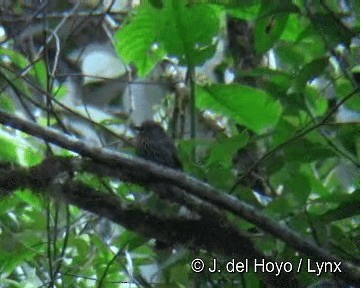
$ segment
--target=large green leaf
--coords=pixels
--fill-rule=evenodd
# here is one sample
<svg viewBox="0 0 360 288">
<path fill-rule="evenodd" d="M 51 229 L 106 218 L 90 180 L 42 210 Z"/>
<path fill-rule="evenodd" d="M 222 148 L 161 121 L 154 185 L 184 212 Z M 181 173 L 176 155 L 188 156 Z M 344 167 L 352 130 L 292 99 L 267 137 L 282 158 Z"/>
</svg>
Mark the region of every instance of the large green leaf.
<svg viewBox="0 0 360 288">
<path fill-rule="evenodd" d="M 280 196 L 275 198 L 269 205 L 269 210 L 273 213 L 284 215 L 291 212 L 293 209 L 297 209 L 303 206 L 307 201 L 312 189 L 311 183 L 311 179 L 305 174 L 303 170 L 304 165 L 295 163 L 286 163 L 283 167 L 276 172 L 272 174 L 270 179 L 272 187 L 279 187 L 281 184 L 283 190 Z M 279 212 L 277 210 L 280 208 Z"/>
<path fill-rule="evenodd" d="M 323 44 L 318 37 L 313 37 L 304 39 L 295 43 L 283 42 L 277 42 L 277 45 L 273 48 L 274 51 L 276 62 L 278 69 L 285 71 L 290 74 L 295 73 L 299 73 L 300 67 L 303 67 L 305 63 L 309 63 L 315 59 L 324 57 L 325 52 Z"/>
<path fill-rule="evenodd" d="M 325 223 L 336 221 L 358 215 L 356 216 L 360 217 L 360 189 L 357 190 L 350 194 L 331 195 L 327 197 L 320 198 L 319 201 L 323 201 L 337 203 L 339 205 L 335 208 L 327 211 L 317 218 L 322 222 L 327 222 Z"/>
<path fill-rule="evenodd" d="M 255 28 L 254 39 L 255 37 L 255 48 L 258 53 L 264 53 L 273 47 L 274 43 L 278 40 L 282 33 L 286 25 L 288 19 L 288 15 L 287 14 L 276 17 L 270 16 L 266 18 L 260 18 L 256 21 Z"/>
<path fill-rule="evenodd" d="M 165 47 L 169 54 L 178 57 L 182 63 L 186 64 L 197 65 L 204 63 L 207 59 L 211 57 L 215 51 L 215 44 L 213 38 L 217 35 L 219 27 L 219 14 L 220 10 L 213 6 L 206 4 L 201 4 L 188 7 L 184 5 L 185 1 L 169 0 L 167 6 L 166 4 L 164 13 L 159 22 L 161 30 L 159 35 L 161 37 Z"/>
<path fill-rule="evenodd" d="M 289 200 L 289 203 L 294 207 L 300 207 L 305 204 L 309 194 L 310 194 L 311 188 L 309 181 L 309 180 L 306 176 L 299 172 L 295 175 L 290 175 L 288 179 L 284 182 L 286 196 Z"/>
<path fill-rule="evenodd" d="M 223 114 L 231 118 L 237 122 L 247 127 L 257 133 L 265 132 L 266 130 L 275 126 L 280 118 L 282 108 L 279 102 L 273 99 L 273 97 L 262 90 L 242 85 L 233 84 L 231 85 L 223 85 L 219 84 L 217 85 L 205 86 L 197 89 L 197 107 L 203 109 L 210 109 Z"/>
<path fill-rule="evenodd" d="M 301 15 L 293 13 L 291 15 L 290 13 L 285 27 L 283 32 L 280 37 L 281 40 L 289 41 L 294 42 L 300 35 L 303 31 L 304 29 L 304 25 L 302 25 L 302 22 Z"/>
<path fill-rule="evenodd" d="M 303 163 L 306 162 L 310 163 L 318 160 L 325 159 L 336 156 L 336 154 L 329 148 L 321 143 L 312 142 L 306 139 L 300 139 L 290 143 L 288 143 L 284 149 L 284 157 L 289 161 L 298 161 Z"/>
<path fill-rule="evenodd" d="M 255 48 L 258 53 L 263 53 L 267 51 L 272 47 L 282 34 L 284 30 L 287 25 L 289 16 L 292 13 L 299 13 L 298 8 L 289 0 L 285 0 L 280 2 L 274 1 L 262 1 L 262 6 L 258 17 L 255 23 L 254 36 L 255 44 Z"/>
<path fill-rule="evenodd" d="M 357 215 L 359 220 L 360 220 L 360 200 L 356 200 L 358 201 L 351 201 L 343 203 L 336 208 L 328 211 L 319 217 L 322 222 L 331 222 L 343 219 Z"/>
<path fill-rule="evenodd" d="M 316 31 L 326 40 L 329 45 L 333 48 L 340 44 L 342 44 L 349 47 L 352 38 L 356 36 L 355 32 L 350 29 L 343 24 L 335 15 L 331 13 L 327 14 L 315 13 L 312 18 L 312 22 L 314 26 Z"/>
<path fill-rule="evenodd" d="M 293 75 L 286 73 L 282 71 L 270 69 L 265 67 L 261 67 L 259 68 L 255 68 L 251 70 L 243 70 L 237 71 L 237 76 L 242 77 L 253 78 L 257 81 L 260 81 L 262 84 L 262 88 L 267 91 L 271 93 L 286 93 L 293 80 Z"/>
<path fill-rule="evenodd" d="M 129 63 L 134 63 L 138 69 L 140 76 L 145 76 L 166 53 L 170 56 L 174 56 L 178 58 L 180 62 L 189 65 L 198 65 L 204 63 L 215 51 L 216 44 L 213 38 L 218 34 L 219 24 L 219 15 L 220 9 L 214 6 L 201 4 L 187 6 L 185 1 L 170 0 L 164 2 L 164 6 L 160 9 L 155 8 L 147 3 L 140 5 L 130 22 L 123 27 L 117 32 L 116 37 L 117 43 L 116 47 L 122 59 Z"/>
<path fill-rule="evenodd" d="M 132 20 L 118 31 L 115 36 L 116 42 L 116 49 L 122 60 L 128 63 L 133 63 L 137 68 L 139 76 L 144 76 L 152 70 L 156 64 L 165 54 L 163 47 L 159 47 L 156 30 L 156 25 L 154 15 L 161 12 L 150 6 L 140 6 Z"/>
</svg>

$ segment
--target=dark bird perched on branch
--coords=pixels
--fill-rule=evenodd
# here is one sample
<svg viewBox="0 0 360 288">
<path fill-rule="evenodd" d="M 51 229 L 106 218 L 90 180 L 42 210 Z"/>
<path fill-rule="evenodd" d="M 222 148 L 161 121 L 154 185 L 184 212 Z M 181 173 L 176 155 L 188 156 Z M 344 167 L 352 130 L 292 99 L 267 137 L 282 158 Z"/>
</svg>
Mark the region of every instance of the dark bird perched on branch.
<svg viewBox="0 0 360 288">
<path fill-rule="evenodd" d="M 155 162 L 162 165 L 170 167 L 176 169 L 182 170 L 182 164 L 178 158 L 175 146 L 172 140 L 166 133 L 160 125 L 153 121 L 144 121 L 141 125 L 134 128 L 139 131 L 139 132 L 136 138 L 136 154 L 141 157 L 147 160 Z"/>
<path fill-rule="evenodd" d="M 182 164 L 178 158 L 175 146 L 172 140 L 166 133 L 162 127 L 157 123 L 153 121 L 145 121 L 139 126 L 135 127 L 139 132 L 136 138 L 136 154 L 141 157 L 147 160 L 155 162 L 161 165 L 170 167 L 170 168 L 182 170 Z M 162 241 L 156 240 L 156 249 L 159 251 L 164 250 L 172 246 Z"/>
</svg>

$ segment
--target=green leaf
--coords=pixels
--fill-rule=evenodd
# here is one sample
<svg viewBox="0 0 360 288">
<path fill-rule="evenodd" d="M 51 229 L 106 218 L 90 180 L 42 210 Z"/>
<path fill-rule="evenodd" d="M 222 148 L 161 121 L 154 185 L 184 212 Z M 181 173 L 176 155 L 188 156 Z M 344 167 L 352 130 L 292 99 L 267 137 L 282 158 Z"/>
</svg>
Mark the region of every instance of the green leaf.
<svg viewBox="0 0 360 288">
<path fill-rule="evenodd" d="M 35 149 L 32 145 L 31 142 L 26 139 L 21 135 L 11 135 L 1 130 L 0 131 L 0 160 L 6 160 L 17 163 L 21 163 L 23 165 L 30 166 L 31 164 L 38 163 L 40 159 L 41 155 L 40 155 L 43 151 Z"/>
<path fill-rule="evenodd" d="M 115 33 L 116 45 L 116 49 L 122 60 L 128 63 L 132 63 L 136 65 L 140 77 L 147 75 L 155 66 L 159 60 L 165 56 L 165 52 L 162 46 L 160 46 L 159 39 L 157 39 L 155 15 L 158 13 L 163 13 L 150 6 L 142 5 L 134 12 L 136 14 L 131 21 Z"/>
<path fill-rule="evenodd" d="M 290 14 L 287 20 L 286 27 L 285 25 L 284 30 L 280 37 L 281 40 L 289 41 L 294 43 L 304 30 L 304 25 L 302 25 L 300 16 L 297 14 Z"/>
<path fill-rule="evenodd" d="M 327 223 L 332 222 L 351 217 L 356 215 L 360 215 L 360 200 L 352 202 L 346 202 L 340 205 L 339 206 L 338 208 L 330 210 L 325 213 L 319 217 L 320 221 Z"/>
<path fill-rule="evenodd" d="M 261 13 L 258 18 L 261 18 L 283 14 L 300 13 L 300 11 L 298 7 L 294 4 L 292 3 L 295 1 L 287 0 L 277 1 L 273 1 L 261 0 L 262 4 Z"/>
<path fill-rule="evenodd" d="M 121 234 L 120 241 L 118 242 L 119 244 L 119 248 L 127 247 L 128 250 L 131 251 L 148 242 L 148 239 L 145 238 L 131 231 L 123 231 Z"/>
<path fill-rule="evenodd" d="M 273 47 L 274 43 L 278 40 L 284 29 L 288 20 L 288 15 L 282 15 L 277 17 L 271 16 L 264 18 L 260 18 L 256 21 L 255 26 L 254 32 L 255 46 L 257 53 L 261 54 L 266 52 Z"/>
<path fill-rule="evenodd" d="M 343 195 L 345 197 L 342 197 L 343 201 L 339 204 L 337 208 L 333 209 L 330 210 L 323 214 L 319 216 L 319 220 L 325 223 L 336 221 L 347 218 L 357 215 L 360 215 L 360 189 L 358 189 L 351 194 Z"/>
<path fill-rule="evenodd" d="M 164 1 L 164 9 L 157 9 L 148 4 L 144 3 L 136 10 L 134 15 L 130 22 L 120 29 L 116 34 L 117 43 L 116 48 L 122 59 L 128 63 L 134 63 L 138 69 L 140 76 L 145 76 L 166 53 L 179 59 L 180 63 L 194 66 L 204 63 L 215 51 L 216 44 L 213 38 L 218 34 L 219 26 L 219 12 L 221 11 L 214 6 L 201 4 L 187 7 L 185 1 L 172 0 Z"/>
<path fill-rule="evenodd" d="M 160 24 L 162 29 L 160 32 L 162 36 L 162 40 L 166 49 L 171 56 L 179 57 L 180 63 L 194 66 L 202 64 L 215 53 L 216 44 L 213 40 L 218 33 L 220 24 L 219 19 L 219 12 L 221 11 L 214 6 L 206 4 L 201 4 L 193 6 L 190 8 L 183 5 L 184 1 L 174 0 L 169 0 L 168 3 L 165 16 Z"/>
<path fill-rule="evenodd" d="M 279 145 L 290 138 L 293 137 L 294 133 L 295 130 L 298 129 L 296 124 L 292 121 L 288 119 L 292 116 L 289 116 L 286 114 L 284 112 L 276 127 L 276 129 L 272 135 L 272 139 L 271 146 L 273 148 Z M 283 157 L 283 155 L 277 155 L 277 157 Z"/>
<path fill-rule="evenodd" d="M 187 172 L 197 178 L 202 179 L 206 179 L 206 174 L 204 170 L 203 163 L 203 157 L 197 158 L 196 160 L 193 156 L 194 149 L 202 149 L 207 150 L 211 143 L 211 139 L 186 139 L 188 140 L 183 140 L 179 143 L 178 150 L 179 154 Z"/>
<path fill-rule="evenodd" d="M 306 173 L 303 167 L 308 165 L 300 163 L 295 163 L 287 162 L 281 169 L 272 174 L 270 180 L 273 187 L 283 186 L 283 191 L 280 196 L 276 198 L 269 204 L 269 208 L 272 212 L 284 215 L 288 213 L 292 213 L 294 209 L 298 209 L 307 203 L 308 198 L 312 190 L 311 181 Z M 280 212 L 275 210 L 280 209 Z"/>
<path fill-rule="evenodd" d="M 326 98 L 327 97 L 325 97 L 319 93 L 318 89 L 316 89 L 313 87 L 307 86 L 305 89 L 306 102 L 308 106 L 314 117 L 316 117 L 323 116 L 326 112 L 328 108 L 328 102 Z"/>
<path fill-rule="evenodd" d="M 6 132 L 0 131 L 0 160 L 7 160 L 13 162 L 17 162 L 18 158 L 17 157 L 17 145 L 15 145 L 20 143 L 14 142 L 14 138 L 7 134 Z"/>
<path fill-rule="evenodd" d="M 220 163 L 216 163 L 208 164 L 206 167 L 206 176 L 207 182 L 215 187 L 222 189 L 229 189 L 233 184 L 236 179 L 235 178 L 231 168 L 222 165 L 221 161 Z"/>
<path fill-rule="evenodd" d="M 46 89 L 47 87 L 47 71 L 45 62 L 43 60 L 39 60 L 33 64 L 33 70 L 35 73 L 36 78 L 43 88 Z"/>
<path fill-rule="evenodd" d="M 0 279 L 0 287 L 7 287 L 18 288 L 16 287 L 23 288 L 24 286 L 24 285 L 13 280 L 5 278 L 1 278 L 3 279 Z"/>
<path fill-rule="evenodd" d="M 0 96 L 0 108 L 3 110 L 10 112 L 14 112 L 15 110 L 15 106 L 11 98 L 9 97 L 5 93 L 1 93 Z"/>
<path fill-rule="evenodd" d="M 0 216 L 3 214 L 5 214 L 11 209 L 16 206 L 20 202 L 18 198 L 13 195 L 10 196 L 2 198 L 0 202 Z M 9 224 L 8 222 L 7 224 Z"/>
<path fill-rule="evenodd" d="M 256 68 L 250 70 L 243 70 L 237 71 L 237 76 L 242 77 L 251 77 L 256 79 L 256 80 L 261 82 L 265 90 L 270 92 L 279 94 L 280 91 L 286 93 L 293 80 L 293 76 L 278 70 L 275 70 L 264 67 Z"/>
<path fill-rule="evenodd" d="M 321 36 L 325 38 L 328 43 L 331 47 L 329 48 L 335 48 L 338 44 L 342 44 L 349 48 L 351 39 L 356 36 L 355 32 L 350 29 L 343 24 L 335 15 L 331 14 L 327 14 L 315 13 L 312 18 L 312 22 L 316 30 Z"/>
<path fill-rule="evenodd" d="M 149 0 L 150 3 L 153 7 L 158 9 L 162 9 L 164 5 L 163 0 Z"/>
<path fill-rule="evenodd" d="M 300 207 L 305 204 L 311 191 L 311 187 L 309 181 L 309 179 L 305 176 L 299 173 L 295 174 L 297 175 L 292 175 L 284 184 L 286 191 L 287 195 L 286 196 L 293 207 Z"/>
<path fill-rule="evenodd" d="M 348 95 L 353 91 L 353 86 L 351 82 L 349 80 L 345 79 L 339 79 L 336 83 L 336 96 L 340 99 L 342 99 Z M 356 110 L 360 110 L 360 100 L 359 93 L 358 93 L 346 101 L 343 105 L 350 109 Z"/>
<path fill-rule="evenodd" d="M 12 87 L 16 92 L 27 96 L 32 95 L 30 91 L 29 87 L 26 83 L 18 74 L 18 72 L 16 72 L 8 71 L 4 69 L 1 71 L 0 78 L 1 83 L 3 86 L 5 82 L 6 84 L 4 85 L 8 85 Z M 30 74 L 33 72 L 31 69 Z"/>
<path fill-rule="evenodd" d="M 261 10 L 257 19 L 255 23 L 254 36 L 255 48 L 258 53 L 263 53 L 269 50 L 280 37 L 282 34 L 288 22 L 289 14 L 299 12 L 297 7 L 291 1 L 287 0 L 286 1 L 276 2 L 262 1 L 262 5 Z"/>
<path fill-rule="evenodd" d="M 311 186 L 311 192 L 316 195 L 320 197 L 324 197 L 329 195 L 331 192 L 327 189 L 319 178 L 321 178 L 317 175 L 314 175 L 314 171 L 310 163 L 310 165 L 303 165 L 302 169 L 301 170 L 304 176 L 305 174 Z"/>
<path fill-rule="evenodd" d="M 266 208 L 266 212 L 273 215 L 275 217 L 281 216 L 282 215 L 284 216 L 288 214 L 293 212 L 294 208 L 291 204 L 289 199 L 287 198 L 282 195 L 279 197 L 275 198 L 275 200 L 269 203 L 269 204 Z"/>
<path fill-rule="evenodd" d="M 209 156 L 206 163 L 206 178 L 208 182 L 214 186 L 219 188 L 226 189 L 232 186 L 235 180 L 234 173 L 232 173 L 232 169 L 233 159 L 236 152 L 240 149 L 246 146 L 249 140 L 249 134 L 245 131 L 237 135 L 231 137 L 227 137 L 220 134 L 216 142 L 209 145 Z"/>
<path fill-rule="evenodd" d="M 221 139 L 212 147 L 210 156 L 208 160 L 208 164 L 221 164 L 225 168 L 230 168 L 232 163 L 232 159 L 235 152 L 244 147 L 248 143 L 249 139 L 248 133 L 242 133 L 229 138 L 225 138 Z"/>
<path fill-rule="evenodd" d="M 305 139 L 300 139 L 300 140 L 287 144 L 284 150 L 284 156 L 287 161 L 311 162 L 321 159 L 325 159 L 331 157 L 335 157 L 336 155 L 331 149 L 325 146 L 320 143 L 315 143 Z"/>
<path fill-rule="evenodd" d="M 21 69 L 24 69 L 30 65 L 29 61 L 21 54 L 16 52 L 16 51 L 1 47 L 0 48 L 0 56 L 3 56 L 8 57 L 11 62 L 15 65 Z"/>
<path fill-rule="evenodd" d="M 341 247 L 342 250 L 348 255 L 359 255 L 360 251 L 360 247 L 354 234 L 356 233 L 348 233 L 347 229 L 344 229 L 344 226 L 331 225 L 330 235 L 331 243 L 336 247 Z M 329 234 L 327 233 L 327 234 L 329 238 Z M 357 220 L 360 221 L 360 218 Z M 328 243 L 328 238 L 327 241 Z"/>
<path fill-rule="evenodd" d="M 313 60 L 309 63 L 305 64 L 297 74 L 294 79 L 293 90 L 296 92 L 302 92 L 305 87 L 307 83 L 307 82 L 312 80 L 323 73 L 328 64 L 328 57 L 321 57 L 323 58 L 318 58 Z"/>
<path fill-rule="evenodd" d="M 280 103 L 272 98 L 273 97 L 265 92 L 265 91 L 246 86 L 236 84 L 228 85 L 219 85 L 214 85 L 197 88 L 197 107 L 201 109 L 211 109 L 216 112 L 221 113 L 231 118 L 235 121 L 245 126 L 259 134 L 264 132 L 270 128 L 274 127 L 277 123 L 280 117 L 282 110 Z"/>
<path fill-rule="evenodd" d="M 246 20 L 255 20 L 258 15 L 259 11 L 261 7 L 261 1 L 259 0 L 241 0 L 235 5 L 231 5 L 231 0 L 230 3 L 216 1 L 212 1 L 214 5 L 215 4 L 223 5 L 227 7 L 226 12 L 230 15 L 235 18 Z"/>
<path fill-rule="evenodd" d="M 63 99 L 67 94 L 68 96 L 68 87 L 65 85 L 61 85 L 57 87 L 55 86 L 53 90 L 54 90 L 54 98 L 59 101 L 59 100 Z"/>
<path fill-rule="evenodd" d="M 316 58 L 320 58 L 324 57 L 325 52 L 323 44 L 319 40 L 318 38 L 305 39 L 305 40 L 301 42 L 292 43 L 284 42 L 278 42 L 274 50 L 277 65 L 278 69 L 287 71 L 289 74 L 294 73 L 298 73 L 300 67 L 302 67 L 305 63 L 309 63 Z"/>
<path fill-rule="evenodd" d="M 40 211 L 42 208 L 43 210 L 43 205 L 40 198 L 32 192 L 29 190 L 23 190 L 21 191 L 16 191 L 14 194 L 20 199 L 26 203 L 30 205 Z"/>
<path fill-rule="evenodd" d="M 3 233 L 3 234 L 0 240 L 0 270 L 3 273 L 10 273 L 14 271 L 16 267 L 32 259 L 36 256 L 37 253 L 42 254 L 42 245 L 38 245 L 41 241 L 33 231 L 25 230 L 20 233 Z"/>
<path fill-rule="evenodd" d="M 337 139 L 346 150 L 354 155 L 356 155 L 360 156 L 359 152 L 359 148 L 358 146 L 360 143 L 360 132 L 359 134 L 360 129 L 360 125 L 358 124 L 353 124 L 349 125 L 346 125 L 338 129 L 337 135 Z"/>
</svg>

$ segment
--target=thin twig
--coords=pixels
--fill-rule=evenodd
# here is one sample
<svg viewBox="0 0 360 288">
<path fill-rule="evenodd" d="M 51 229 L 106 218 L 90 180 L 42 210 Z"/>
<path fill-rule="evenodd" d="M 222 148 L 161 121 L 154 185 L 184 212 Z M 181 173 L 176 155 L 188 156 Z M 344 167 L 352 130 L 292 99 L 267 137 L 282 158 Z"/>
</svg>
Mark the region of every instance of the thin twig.
<svg viewBox="0 0 360 288">
<path fill-rule="evenodd" d="M 302 137 L 312 131 L 326 124 L 326 123 L 343 103 L 344 103 L 360 91 L 356 89 L 350 93 L 340 101 L 324 116 L 322 120 L 306 129 L 301 128 L 296 132 L 294 136 L 286 140 L 280 144 L 269 151 L 257 160 L 236 182 L 230 190 L 230 192 L 233 192 L 237 186 L 241 183 L 243 179 L 247 177 L 258 165 L 285 146 L 290 143 Z M 308 127 L 308 124 L 303 125 Z"/>
</svg>

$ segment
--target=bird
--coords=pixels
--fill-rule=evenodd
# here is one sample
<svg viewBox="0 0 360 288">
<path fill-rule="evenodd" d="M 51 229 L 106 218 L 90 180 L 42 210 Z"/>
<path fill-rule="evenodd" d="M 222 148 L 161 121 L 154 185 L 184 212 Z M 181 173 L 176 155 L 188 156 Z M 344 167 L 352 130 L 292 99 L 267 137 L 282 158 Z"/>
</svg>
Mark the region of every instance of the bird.
<svg viewBox="0 0 360 288">
<path fill-rule="evenodd" d="M 135 149 L 135 153 L 139 156 L 147 160 L 155 162 L 158 164 L 179 170 L 183 170 L 183 166 L 177 155 L 176 148 L 173 141 L 167 134 L 160 124 L 149 120 L 144 122 L 139 126 L 134 127 L 138 132 L 136 138 Z"/>
<path fill-rule="evenodd" d="M 135 153 L 142 158 L 156 163 L 165 166 L 178 170 L 182 170 L 183 166 L 177 155 L 176 147 L 173 141 L 167 134 L 160 124 L 153 121 L 148 120 L 143 122 L 140 126 L 135 126 L 135 128 L 138 132 L 135 143 Z M 156 240 L 155 249 L 158 251 L 165 251 L 173 246 L 160 240 Z"/>
</svg>

